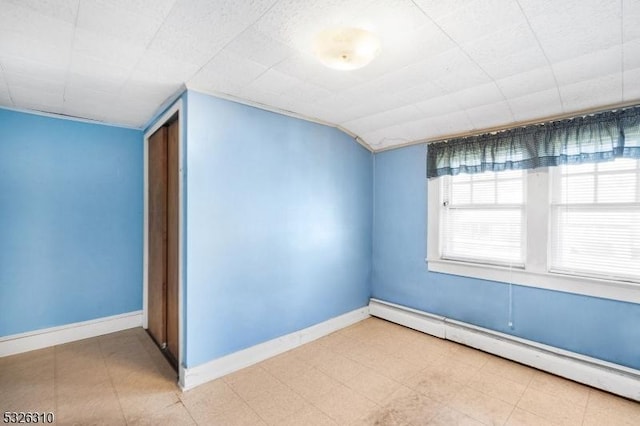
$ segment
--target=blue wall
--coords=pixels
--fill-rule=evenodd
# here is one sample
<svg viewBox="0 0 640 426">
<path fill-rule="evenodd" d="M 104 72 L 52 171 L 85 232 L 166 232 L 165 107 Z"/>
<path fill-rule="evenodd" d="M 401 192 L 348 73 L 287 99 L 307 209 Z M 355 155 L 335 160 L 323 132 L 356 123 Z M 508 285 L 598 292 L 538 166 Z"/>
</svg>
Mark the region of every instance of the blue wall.
<svg viewBox="0 0 640 426">
<path fill-rule="evenodd" d="M 143 154 L 142 135 L 140 131 L 40 116 L 0 109 L 0 304 L 0 336 L 8 335 L 134 311 L 142 309 L 142 260 Z"/>
<path fill-rule="evenodd" d="M 189 91 L 188 95 L 187 164 L 187 225 L 186 366 L 190 367 L 312 325 L 366 305 L 370 294 L 372 203 L 372 154 L 343 133 L 335 129 Z"/>
<path fill-rule="evenodd" d="M 372 297 L 452 318 L 491 329 L 635 368 L 640 370 L 640 305 L 521 286 L 513 286 L 513 329 L 508 328 L 509 287 L 505 284 L 451 275 L 428 272 L 425 262 L 427 242 L 427 204 L 426 145 L 417 145 L 376 154 L 374 161 L 374 225 Z"/>
</svg>

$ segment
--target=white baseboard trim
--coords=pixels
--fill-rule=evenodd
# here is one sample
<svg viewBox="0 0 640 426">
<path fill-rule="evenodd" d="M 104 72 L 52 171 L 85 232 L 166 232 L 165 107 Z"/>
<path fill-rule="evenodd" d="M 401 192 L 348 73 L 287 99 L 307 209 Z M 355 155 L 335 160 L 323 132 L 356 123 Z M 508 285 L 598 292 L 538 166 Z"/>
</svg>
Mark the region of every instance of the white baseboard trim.
<svg viewBox="0 0 640 426">
<path fill-rule="evenodd" d="M 79 340 L 98 336 L 140 326 L 142 325 L 142 311 L 135 311 L 127 313 L 81 322 L 18 334 L 2 337 L 0 337 L 0 357 L 12 355 L 53 346 Z"/>
<path fill-rule="evenodd" d="M 572 352 L 465 323 L 372 298 L 369 307 L 371 315 L 468 346 L 542 370 L 581 383 L 635 400 L 640 402 L 640 370 L 634 369 Z"/>
<path fill-rule="evenodd" d="M 265 342 L 194 367 L 188 368 L 180 366 L 179 383 L 181 387 L 185 391 L 233 372 L 257 363 L 312 341 L 363 320 L 369 317 L 369 308 L 365 306 L 355 310 L 304 329 Z"/>
</svg>

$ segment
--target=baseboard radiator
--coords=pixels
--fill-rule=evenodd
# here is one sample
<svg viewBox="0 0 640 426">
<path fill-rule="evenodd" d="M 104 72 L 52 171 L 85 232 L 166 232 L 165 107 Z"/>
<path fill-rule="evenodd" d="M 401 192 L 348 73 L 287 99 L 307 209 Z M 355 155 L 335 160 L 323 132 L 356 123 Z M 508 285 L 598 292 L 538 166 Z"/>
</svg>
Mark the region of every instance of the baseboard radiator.
<svg viewBox="0 0 640 426">
<path fill-rule="evenodd" d="M 392 303 L 372 298 L 369 305 L 369 314 L 440 338 L 449 340 L 526 365 L 631 399 L 640 401 L 640 370 L 630 368 L 513 336 Z"/>
</svg>

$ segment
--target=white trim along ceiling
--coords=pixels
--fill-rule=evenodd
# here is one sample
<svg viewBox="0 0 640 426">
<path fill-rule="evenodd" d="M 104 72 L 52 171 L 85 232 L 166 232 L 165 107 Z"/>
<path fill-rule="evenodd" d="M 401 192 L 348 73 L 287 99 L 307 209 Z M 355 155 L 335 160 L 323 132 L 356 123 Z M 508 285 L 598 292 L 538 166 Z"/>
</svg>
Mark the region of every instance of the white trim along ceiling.
<svg viewBox="0 0 640 426">
<path fill-rule="evenodd" d="M 0 107 L 58 114 L 144 129 L 159 108 L 186 87 L 193 90 L 232 99 L 339 127 L 374 151 L 599 108 L 638 102 L 640 95 L 640 0 L 448 0 L 218 0 L 204 1 L 182 0 L 0 0 Z M 348 72 L 325 68 L 313 55 L 313 39 L 320 32 L 331 27 L 354 27 L 368 30 L 378 35 L 381 45 L 378 57 L 366 67 Z"/>
</svg>

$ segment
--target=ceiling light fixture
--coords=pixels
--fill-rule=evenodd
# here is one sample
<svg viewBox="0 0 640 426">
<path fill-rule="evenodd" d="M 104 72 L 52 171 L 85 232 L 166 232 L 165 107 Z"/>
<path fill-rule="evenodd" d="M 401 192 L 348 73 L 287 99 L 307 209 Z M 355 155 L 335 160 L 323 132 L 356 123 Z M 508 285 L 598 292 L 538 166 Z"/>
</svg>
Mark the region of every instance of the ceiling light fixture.
<svg viewBox="0 0 640 426">
<path fill-rule="evenodd" d="M 327 67 L 339 70 L 354 70 L 365 66 L 371 62 L 376 56 L 380 49 L 380 42 L 377 36 L 371 32 L 357 28 L 335 28 L 322 31 L 316 36 L 314 46 L 314 52 L 317 58 Z"/>
</svg>

